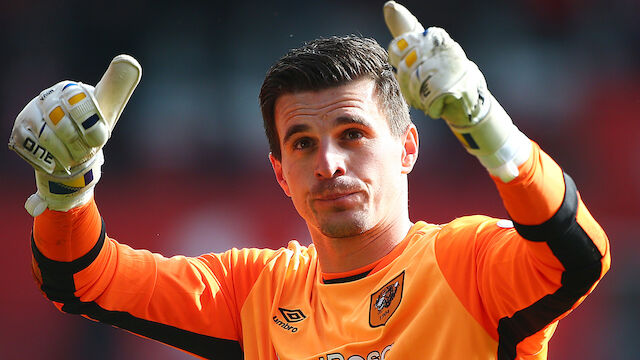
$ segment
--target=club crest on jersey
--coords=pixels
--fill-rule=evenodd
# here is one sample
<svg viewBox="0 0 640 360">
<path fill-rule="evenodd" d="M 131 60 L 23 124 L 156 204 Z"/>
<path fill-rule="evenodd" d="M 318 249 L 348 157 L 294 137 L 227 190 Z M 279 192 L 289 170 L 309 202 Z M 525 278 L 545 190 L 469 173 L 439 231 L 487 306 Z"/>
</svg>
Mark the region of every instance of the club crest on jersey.
<svg viewBox="0 0 640 360">
<path fill-rule="evenodd" d="M 369 317 L 369 322 L 371 327 L 376 327 L 384 325 L 393 314 L 401 302 L 403 290 L 404 278 L 404 270 L 402 273 L 390 281 L 377 291 L 371 295 L 371 299 Z"/>
</svg>

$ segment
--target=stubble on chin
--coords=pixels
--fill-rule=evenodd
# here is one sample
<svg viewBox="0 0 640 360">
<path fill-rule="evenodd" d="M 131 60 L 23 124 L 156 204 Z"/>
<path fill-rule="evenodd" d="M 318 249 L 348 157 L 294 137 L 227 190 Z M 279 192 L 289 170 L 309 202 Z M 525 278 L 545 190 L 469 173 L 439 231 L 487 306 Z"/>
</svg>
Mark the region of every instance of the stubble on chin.
<svg viewBox="0 0 640 360">
<path fill-rule="evenodd" d="M 319 231 L 325 236 L 333 238 L 343 238 L 356 236 L 362 234 L 368 230 L 368 223 L 364 214 L 344 214 L 344 216 L 339 213 L 335 213 L 330 219 L 321 219 L 319 222 Z"/>
</svg>

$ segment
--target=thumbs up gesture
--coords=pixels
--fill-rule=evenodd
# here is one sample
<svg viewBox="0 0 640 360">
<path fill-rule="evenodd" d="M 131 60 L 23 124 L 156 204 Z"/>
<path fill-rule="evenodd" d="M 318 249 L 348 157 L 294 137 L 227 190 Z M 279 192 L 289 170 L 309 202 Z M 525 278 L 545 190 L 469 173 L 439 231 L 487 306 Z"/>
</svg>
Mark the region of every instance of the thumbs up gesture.
<svg viewBox="0 0 640 360">
<path fill-rule="evenodd" d="M 474 63 L 467 59 L 466 55 L 458 43 L 453 40 L 445 30 L 435 27 L 431 27 L 425 30 L 418 20 L 404 6 L 389 0 L 383 8 L 386 23 L 391 33 L 395 38 L 389 46 L 389 61 L 397 70 L 397 77 L 406 100 L 412 106 L 422 110 L 433 118 L 443 118 L 450 124 L 456 126 L 470 126 L 480 121 L 487 108 L 484 101 L 487 95 L 486 84 L 483 76 Z"/>
<path fill-rule="evenodd" d="M 102 78 L 95 87 L 79 82 L 63 81 L 43 91 L 28 103 L 16 118 L 8 146 L 29 163 L 35 170 L 38 191 L 27 200 L 25 207 L 32 216 L 36 216 L 43 212 L 47 207 L 53 210 L 66 211 L 87 202 L 93 194 L 93 188 L 100 176 L 100 167 L 103 163 L 102 148 L 106 143 L 120 115 L 141 78 L 142 70 L 139 64 L 132 56 L 120 55 L 114 58 Z"/>
<path fill-rule="evenodd" d="M 473 62 L 469 60 L 460 45 L 450 37 L 445 30 L 435 27 L 425 29 L 410 11 L 394 1 L 389 1 L 382 7 L 386 24 L 394 38 L 389 47 L 389 62 L 396 70 L 396 76 L 403 95 L 410 105 L 425 112 L 432 118 L 443 118 L 467 151 L 478 158 L 491 174 L 498 177 L 505 183 L 517 177 L 519 173 L 518 166 L 525 162 L 530 155 L 531 141 L 513 124 L 512 120 L 488 90 L 484 76 Z"/>
</svg>

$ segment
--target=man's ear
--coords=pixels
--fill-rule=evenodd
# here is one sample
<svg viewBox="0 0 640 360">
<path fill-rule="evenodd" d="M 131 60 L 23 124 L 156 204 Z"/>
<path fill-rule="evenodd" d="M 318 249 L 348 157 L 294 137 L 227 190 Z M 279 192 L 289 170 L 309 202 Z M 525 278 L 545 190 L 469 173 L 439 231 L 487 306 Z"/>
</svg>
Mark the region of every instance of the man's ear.
<svg viewBox="0 0 640 360">
<path fill-rule="evenodd" d="M 417 160 L 419 148 L 419 141 L 417 129 L 414 124 L 410 124 L 408 129 L 404 136 L 403 141 L 403 150 L 401 162 L 402 168 L 402 173 L 407 174 L 411 172 L 415 163 Z"/>
<path fill-rule="evenodd" d="M 276 159 L 272 153 L 269 153 L 269 158 L 277 181 L 287 196 L 291 197 L 291 196 L 287 182 L 284 178 L 283 174 L 282 165 L 280 160 Z"/>
</svg>

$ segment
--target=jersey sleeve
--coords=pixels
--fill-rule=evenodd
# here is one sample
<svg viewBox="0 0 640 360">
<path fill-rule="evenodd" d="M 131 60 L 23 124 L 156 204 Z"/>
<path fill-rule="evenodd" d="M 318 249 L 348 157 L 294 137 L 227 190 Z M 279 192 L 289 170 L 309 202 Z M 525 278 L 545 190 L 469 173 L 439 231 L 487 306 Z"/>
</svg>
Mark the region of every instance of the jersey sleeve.
<svg viewBox="0 0 640 360">
<path fill-rule="evenodd" d="M 498 177 L 494 180 L 512 221 L 501 220 L 480 216 L 460 218 L 443 227 L 436 242 L 436 255 L 439 265 L 449 284 L 466 308 L 498 342 L 498 359 L 546 359 L 547 343 L 558 321 L 579 305 L 592 290 L 610 266 L 609 244 L 606 234 L 585 207 L 573 181 L 555 162 L 534 143 L 530 158 L 520 168 L 520 176 L 508 183 L 503 183 Z"/>
<path fill-rule="evenodd" d="M 242 325 L 240 321 L 240 310 L 256 279 L 275 252 L 271 250 L 245 249 L 233 249 L 221 254 L 209 254 L 194 258 L 182 256 L 166 257 L 143 250 L 135 250 L 106 236 L 105 228 L 94 201 L 65 213 L 47 210 L 35 219 L 32 239 L 33 271 L 42 291 L 62 311 L 80 315 L 119 327 L 142 336 L 160 341 L 198 356 L 208 358 L 242 359 Z"/>
</svg>

